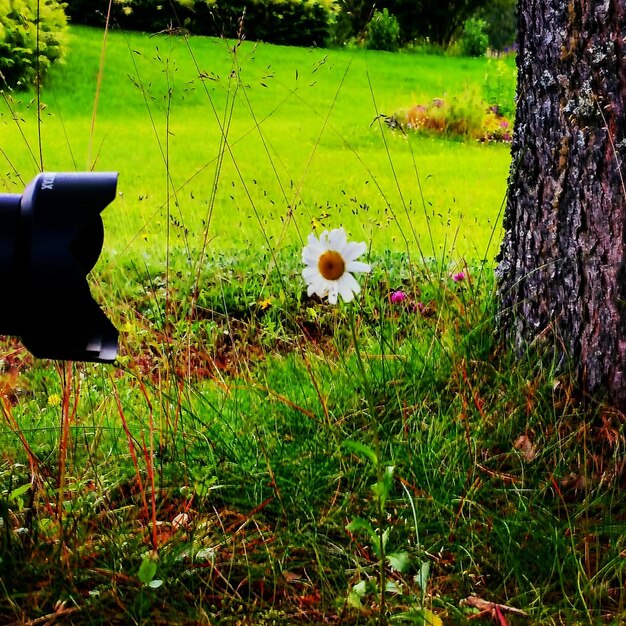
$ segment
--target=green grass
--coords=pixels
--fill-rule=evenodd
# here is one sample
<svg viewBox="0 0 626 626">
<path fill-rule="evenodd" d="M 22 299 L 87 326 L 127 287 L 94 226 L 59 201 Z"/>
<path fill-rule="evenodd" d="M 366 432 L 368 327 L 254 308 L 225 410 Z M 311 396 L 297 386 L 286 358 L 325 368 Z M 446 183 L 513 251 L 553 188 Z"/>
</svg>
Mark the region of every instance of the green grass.
<svg viewBox="0 0 626 626">
<path fill-rule="evenodd" d="M 0 623 L 143 624 L 439 624 L 493 623 L 466 602 L 470 595 L 526 611 L 527 618 L 504 613 L 509 624 L 622 624 L 626 616 L 624 587 L 625 515 L 623 488 L 625 437 L 623 416 L 576 393 L 564 374 L 530 352 L 518 355 L 499 343 L 489 238 L 498 244 L 497 222 L 508 158 L 506 147 L 395 134 L 369 125 L 377 111 L 388 112 L 484 81 L 487 61 L 357 52 L 239 47 L 243 81 L 226 85 L 233 58 L 222 41 L 191 40 L 200 66 L 221 76 L 204 96 L 183 40 L 111 33 L 91 155 L 88 148 L 101 33 L 75 28 L 72 55 L 45 87 L 42 143 L 46 168 L 64 169 L 76 166 L 121 170 L 120 195 L 107 211 L 107 249 L 91 283 L 121 331 L 121 354 L 115 367 L 35 361 L 13 338 L 0 343 Z M 362 292 L 353 304 L 333 306 L 307 295 L 301 278 L 300 241 L 324 211 L 328 227 L 341 223 L 370 244 L 371 275 L 361 276 Z M 13 192 L 37 170 L 6 110 L 2 119 L 3 184 Z M 28 95 L 10 98 L 37 161 L 36 125 Z M 221 146 L 210 102 L 229 119 L 228 97 L 237 92 L 229 136 L 235 157 Z M 373 181 L 396 203 L 397 188 L 417 206 L 408 218 L 399 204 L 395 222 Z M 428 235 L 411 156 L 416 159 L 431 221 Z M 171 129 L 167 168 L 155 138 L 164 142 L 167 110 Z M 269 150 L 268 158 L 244 98 L 247 93 Z M 224 159 L 217 194 L 212 195 L 216 156 Z M 151 87 L 148 102 L 125 74 Z M 289 203 L 296 217 L 277 240 Z M 208 162 L 206 168 L 174 197 L 173 192 Z M 401 288 L 406 301 L 393 305 L 389 295 Z M 215 201 L 210 225 L 202 224 L 212 197 Z M 205 258 L 198 253 L 206 232 L 210 241 Z M 422 237 L 422 255 L 412 240 L 414 230 Z M 168 109 L 166 80 L 175 84 Z M 246 188 L 258 215 L 251 218 Z M 466 276 L 456 283 L 450 274 L 461 270 Z M 263 79 L 270 64 L 275 77 Z"/>
<path fill-rule="evenodd" d="M 247 303 L 265 279 L 262 263 L 238 258 L 207 268 L 196 316 L 185 315 L 185 301 L 172 303 L 167 321 L 163 319 L 162 276 L 153 271 L 135 276 L 136 299 L 126 307 L 134 322 L 125 330 L 122 369 L 80 365 L 56 368 L 5 347 L 0 489 L 4 532 L 0 552 L 4 572 L 0 611 L 9 622 L 67 611 L 72 623 L 223 623 L 227 624 L 318 623 L 421 623 L 419 610 L 433 611 L 447 624 L 464 624 L 474 611 L 461 601 L 471 595 L 522 609 L 530 616 L 510 624 L 619 623 L 625 614 L 623 591 L 624 507 L 620 485 L 625 441 L 621 417 L 601 405 L 584 405 L 569 387 L 565 376 L 533 369 L 532 357 L 516 361 L 496 343 L 491 285 L 474 273 L 460 283 L 410 267 L 402 254 L 379 258 L 358 305 L 337 308 L 300 298 L 294 261 L 279 259 L 288 288 L 281 292 L 272 276 L 272 304 L 266 309 Z M 394 590 L 386 595 L 386 614 L 380 614 L 376 543 L 365 528 L 387 532 L 385 582 Z M 380 511 L 372 488 L 387 465 L 395 468 Z M 402 305 L 391 305 L 387 294 L 400 284 L 410 296 Z M 416 296 L 427 306 L 422 315 L 412 308 Z M 428 569 L 427 583 L 420 587 L 418 575 Z"/>
<path fill-rule="evenodd" d="M 204 232 L 202 221 L 211 212 L 212 251 L 271 240 L 274 247 L 298 243 L 316 219 L 331 226 L 342 225 L 377 248 L 404 249 L 415 246 L 414 230 L 421 245 L 430 250 L 430 226 L 439 256 L 444 248 L 458 257 L 494 256 L 495 247 L 488 249 L 489 237 L 498 224 L 498 212 L 504 196 L 509 157 L 508 147 L 412 136 L 384 131 L 375 118 L 442 96 L 457 97 L 474 87 L 511 108 L 515 75 L 512 62 L 367 52 L 358 50 L 309 50 L 245 43 L 236 49 L 222 40 L 155 37 L 111 32 L 108 41 L 93 133 L 91 127 L 102 43 L 101 32 L 77 27 L 72 30 L 70 53 L 65 65 L 55 70 L 43 90 L 42 135 L 44 169 L 55 171 L 92 169 L 120 171 L 120 199 L 105 214 L 108 250 L 117 251 L 131 247 L 132 256 L 140 255 L 146 244 L 132 238 L 145 233 L 153 250 L 165 252 L 164 234 L 167 210 L 190 231 L 190 246 L 197 247 Z M 20 123 L 14 123 L 7 106 L 1 106 L 4 188 L 13 191 L 21 185 L 11 174 L 12 167 L 26 180 L 37 171 L 39 159 L 35 105 L 29 96 L 12 95 L 9 102 Z M 221 155 L 222 128 L 231 147 Z M 215 195 L 212 191 L 216 174 L 220 181 Z M 418 190 L 422 184 L 425 208 Z"/>
</svg>

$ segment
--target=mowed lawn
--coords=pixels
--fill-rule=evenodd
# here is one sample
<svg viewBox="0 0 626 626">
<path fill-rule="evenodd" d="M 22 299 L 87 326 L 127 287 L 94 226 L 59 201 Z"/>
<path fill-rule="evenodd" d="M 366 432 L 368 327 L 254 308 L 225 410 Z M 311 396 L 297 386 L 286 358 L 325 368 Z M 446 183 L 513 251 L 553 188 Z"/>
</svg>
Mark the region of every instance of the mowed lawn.
<svg viewBox="0 0 626 626">
<path fill-rule="evenodd" d="M 511 108 L 514 89 L 514 62 L 352 50 L 301 49 L 246 42 L 239 45 L 219 39 L 109 32 L 103 54 L 103 31 L 72 26 L 67 62 L 54 69 L 43 87 L 39 137 L 34 94 L 8 93 L 0 103 L 0 190 L 16 192 L 42 167 L 47 170 L 112 170 L 120 172 L 118 200 L 104 213 L 106 228 L 105 255 L 159 253 L 179 244 L 197 250 L 207 235 L 209 253 L 252 246 L 256 249 L 298 244 L 312 228 L 344 226 L 357 238 L 367 240 L 375 252 L 390 249 L 470 260 L 494 257 L 499 241 L 499 211 L 505 195 L 510 147 L 393 132 L 378 118 L 436 98 L 465 99 L 472 90 Z"/>
</svg>

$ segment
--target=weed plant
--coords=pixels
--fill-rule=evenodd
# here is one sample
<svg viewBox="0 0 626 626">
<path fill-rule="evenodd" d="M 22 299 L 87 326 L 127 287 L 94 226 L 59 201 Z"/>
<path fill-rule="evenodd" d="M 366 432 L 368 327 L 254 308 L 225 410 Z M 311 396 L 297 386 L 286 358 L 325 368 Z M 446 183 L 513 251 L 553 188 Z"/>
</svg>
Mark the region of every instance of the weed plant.
<svg viewBox="0 0 626 626">
<path fill-rule="evenodd" d="M 292 241 L 259 219 L 257 245 L 238 246 L 239 214 L 218 219 L 227 156 L 235 172 L 246 172 L 245 156 L 234 155 L 235 95 L 246 102 L 240 55 L 248 48 L 229 42 L 234 84 L 212 118 L 221 126 L 220 148 L 201 198 L 202 212 L 191 226 L 184 205 L 197 206 L 188 190 L 178 195 L 176 182 L 190 163 L 170 148 L 169 131 L 178 107 L 170 91 L 135 74 L 147 110 L 162 115 L 153 130 L 160 139 L 161 179 L 129 154 L 129 166 L 167 190 L 163 213 L 141 217 L 153 230 L 133 230 L 134 215 L 114 233 L 115 248 L 129 248 L 125 254 L 111 253 L 98 268 L 94 291 L 122 331 L 121 354 L 115 367 L 34 361 L 13 338 L 2 341 L 0 495 L 0 619 L 1 623 L 142 624 L 461 624 L 496 618 L 503 624 L 621 623 L 624 618 L 624 416 L 578 396 L 564 376 L 529 352 L 520 357 L 499 343 L 491 262 L 449 253 L 458 249 L 453 229 L 448 240 L 418 216 L 430 210 L 427 189 L 418 210 L 395 222 L 398 246 L 373 229 L 366 238 L 372 272 L 361 280 L 362 291 L 355 301 L 334 306 L 305 293 L 299 237 L 344 220 L 348 211 L 292 226 L 290 212 L 273 220 L 290 224 Z M 257 125 L 256 165 L 278 172 L 284 156 L 274 150 L 275 133 Z M 404 189 L 386 129 L 376 126 L 395 188 Z M 90 145 L 70 143 L 73 154 L 97 154 L 96 164 L 110 163 L 92 133 Z M 267 210 L 265 196 L 244 183 L 256 216 Z M 139 107 L 128 103 L 128 125 L 140 145 Z M 7 151 L 14 167 L 8 185 L 28 177 L 32 164 L 20 165 Z M 212 92 L 189 96 L 211 118 Z M 374 147 L 353 147 L 355 159 L 367 164 Z M 119 198 L 119 204 L 140 214 L 143 200 Z M 102 97 L 96 127 L 107 106 L 122 107 Z M 165 85 L 175 71 L 162 56 Z M 73 122 L 89 135 L 90 120 L 79 117 Z M 190 160 L 200 142 L 186 137 Z M 342 161 L 325 161 L 328 176 Z M 476 236 L 476 242 L 490 250 L 489 237 Z M 380 185 L 378 200 L 384 206 L 386 185 Z M 491 208 L 495 225 L 501 197 Z M 117 117 L 109 131 L 123 133 Z M 251 107 L 256 120 L 268 115 Z M 411 184 L 423 182 L 415 169 Z"/>
</svg>

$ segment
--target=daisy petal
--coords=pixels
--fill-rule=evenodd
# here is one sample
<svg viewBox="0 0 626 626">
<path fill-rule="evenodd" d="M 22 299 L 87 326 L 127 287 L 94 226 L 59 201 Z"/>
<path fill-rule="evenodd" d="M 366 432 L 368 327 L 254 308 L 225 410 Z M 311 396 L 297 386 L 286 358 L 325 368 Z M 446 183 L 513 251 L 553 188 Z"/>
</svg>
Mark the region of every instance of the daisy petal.
<svg viewBox="0 0 626 626">
<path fill-rule="evenodd" d="M 342 227 L 331 231 L 328 237 L 329 245 L 330 249 L 342 252 L 347 244 L 347 236 L 345 231 Z"/>
<path fill-rule="evenodd" d="M 314 247 L 319 246 L 320 242 L 320 240 L 316 237 L 314 233 L 312 233 L 308 235 L 308 245 Z"/>
<path fill-rule="evenodd" d="M 319 254 L 326 249 L 324 245 L 313 235 L 309 235 L 308 240 L 308 244 L 303 250 L 303 256 L 305 251 L 308 251 L 314 254 Z"/>
<path fill-rule="evenodd" d="M 362 262 L 356 261 L 351 261 L 346 264 L 346 272 L 369 273 L 371 270 L 371 265 Z"/>
<path fill-rule="evenodd" d="M 354 292 L 349 289 L 344 289 L 340 291 L 341 296 L 345 303 L 350 302 L 354 299 Z"/>
<path fill-rule="evenodd" d="M 345 273 L 338 282 L 338 287 L 343 299 L 347 302 L 353 299 L 353 294 L 357 294 L 360 293 L 361 289 L 359 284 L 353 276 L 349 273 Z"/>
<path fill-rule="evenodd" d="M 302 262 L 308 265 L 312 266 L 316 266 L 318 262 L 320 256 L 323 251 L 322 249 L 318 250 L 311 247 L 312 246 L 308 246 L 303 249 L 302 254 Z"/>
<path fill-rule="evenodd" d="M 329 232 L 326 230 L 320 234 L 319 241 L 321 248 L 321 250 L 325 250 L 329 249 Z"/>
<path fill-rule="evenodd" d="M 306 266 L 302 271 L 302 276 L 305 282 L 309 283 L 314 282 L 317 277 L 319 277 L 319 273 L 316 267 Z"/>
<path fill-rule="evenodd" d="M 365 242 L 348 242 L 345 247 L 343 253 L 345 260 L 348 262 L 354 261 L 357 258 L 366 252 L 367 246 Z"/>
<path fill-rule="evenodd" d="M 321 277 L 317 277 L 316 279 L 311 282 L 308 288 L 307 292 L 309 296 L 315 293 L 318 297 L 322 298 L 326 296 L 327 288 L 325 282 Z"/>
</svg>

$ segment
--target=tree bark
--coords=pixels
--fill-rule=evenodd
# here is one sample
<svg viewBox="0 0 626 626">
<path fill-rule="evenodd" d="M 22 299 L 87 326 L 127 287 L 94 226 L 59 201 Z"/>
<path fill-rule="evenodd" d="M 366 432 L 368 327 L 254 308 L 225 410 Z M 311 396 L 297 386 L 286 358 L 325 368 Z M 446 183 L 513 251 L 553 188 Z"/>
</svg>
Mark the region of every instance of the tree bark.
<svg viewBox="0 0 626 626">
<path fill-rule="evenodd" d="M 561 365 L 569 363 L 583 388 L 592 394 L 606 388 L 613 405 L 626 410 L 626 195 L 622 165 L 626 159 L 626 24 L 624 0 L 520 0 L 518 11 L 518 95 L 510 177 L 504 221 L 505 235 L 498 261 L 500 315 L 505 336 L 521 352 L 531 345 L 554 354 Z"/>
</svg>

